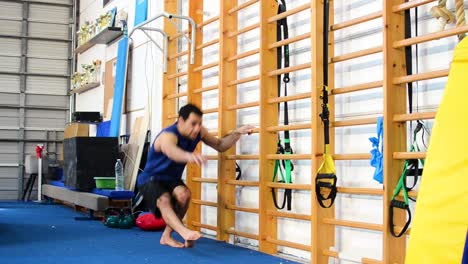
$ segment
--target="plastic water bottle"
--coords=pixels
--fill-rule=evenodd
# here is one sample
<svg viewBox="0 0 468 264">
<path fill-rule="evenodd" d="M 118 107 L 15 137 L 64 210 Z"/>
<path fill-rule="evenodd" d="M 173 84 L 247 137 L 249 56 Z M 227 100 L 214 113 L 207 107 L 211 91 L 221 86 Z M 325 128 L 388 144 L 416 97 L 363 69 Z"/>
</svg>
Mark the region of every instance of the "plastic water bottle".
<svg viewBox="0 0 468 264">
<path fill-rule="evenodd" d="M 115 190 L 119 191 L 123 191 L 124 189 L 124 180 L 123 169 L 123 165 L 120 159 L 117 159 L 117 161 L 115 165 Z"/>
</svg>

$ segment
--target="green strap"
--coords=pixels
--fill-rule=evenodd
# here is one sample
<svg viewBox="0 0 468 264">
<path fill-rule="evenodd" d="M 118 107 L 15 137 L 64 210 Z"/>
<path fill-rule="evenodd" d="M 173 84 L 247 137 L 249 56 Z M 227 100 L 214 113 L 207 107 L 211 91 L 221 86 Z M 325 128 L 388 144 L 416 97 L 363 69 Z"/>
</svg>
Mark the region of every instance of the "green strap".
<svg viewBox="0 0 468 264">
<path fill-rule="evenodd" d="M 292 179 L 291 175 L 292 167 L 291 160 L 284 160 L 284 166 L 285 174 L 281 168 L 280 160 L 276 160 L 275 162 L 274 173 L 272 181 L 275 182 L 279 170 L 281 178 L 281 182 L 288 183 L 292 183 Z M 284 142 L 286 143 L 290 143 L 290 139 L 285 139 Z M 287 151 L 284 154 L 288 155 L 293 153 Z M 281 144 L 281 140 L 280 139 L 279 144 Z"/>
<path fill-rule="evenodd" d="M 278 169 L 280 171 L 281 179 L 281 181 L 285 182 L 284 181 L 284 177 L 282 169 L 281 171 L 279 160 L 276 160 L 275 163 L 274 173 L 272 181 L 274 182 L 276 181 L 276 177 L 278 173 Z"/>
<path fill-rule="evenodd" d="M 392 200 L 402 191 L 403 193 L 405 204 L 409 205 L 408 197 L 408 193 L 405 187 L 404 180 L 405 182 L 406 172 L 409 166 L 409 162 L 410 161 L 406 160 L 404 166 L 404 168 L 397 185 L 394 191 L 392 198 Z M 420 152 L 421 150 L 418 143 L 417 142 L 417 135 L 420 131 L 414 131 L 413 136 L 413 143 L 410 148 L 410 152 Z M 422 164 L 424 167 L 425 159 L 419 159 L 419 160 Z M 425 131 L 423 130 L 427 129 L 423 126 L 421 131 Z"/>
<path fill-rule="evenodd" d="M 285 164 L 286 178 L 286 183 L 292 183 L 291 174 L 292 167 L 291 164 L 291 160 L 287 159 L 289 160 L 284 160 Z M 289 144 L 290 143 L 290 139 L 288 138 L 284 140 L 285 144 Z M 287 151 L 286 150 L 285 154 L 288 155 L 292 154 L 291 152 Z"/>
<path fill-rule="evenodd" d="M 408 197 L 408 193 L 405 187 L 404 182 L 404 181 L 406 174 L 407 169 L 409 164 L 408 159 L 406 162 L 405 160 L 404 168 L 403 172 L 398 182 L 393 194 L 392 199 L 393 200 L 400 192 L 401 191 L 403 192 L 404 200 L 405 204 L 408 205 L 409 203 Z"/>
</svg>

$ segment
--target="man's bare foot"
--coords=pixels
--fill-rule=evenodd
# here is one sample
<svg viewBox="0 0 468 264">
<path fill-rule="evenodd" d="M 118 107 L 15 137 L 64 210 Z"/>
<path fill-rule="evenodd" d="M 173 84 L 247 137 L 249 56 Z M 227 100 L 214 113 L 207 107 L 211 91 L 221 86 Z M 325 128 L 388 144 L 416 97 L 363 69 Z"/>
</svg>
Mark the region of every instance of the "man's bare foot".
<svg viewBox="0 0 468 264">
<path fill-rule="evenodd" d="M 166 237 L 162 236 L 164 237 L 161 237 L 160 244 L 162 245 L 166 245 L 177 248 L 183 248 L 184 246 L 185 245 L 180 242 L 175 240 L 171 237 L 170 236 Z"/>
<path fill-rule="evenodd" d="M 195 243 L 195 241 L 193 240 L 186 240 L 184 245 L 186 249 L 187 248 L 191 248 L 194 247 Z"/>
<path fill-rule="evenodd" d="M 186 241 L 190 241 L 190 240 L 194 241 L 199 239 L 201 237 L 201 233 L 197 231 L 188 230 L 188 232 L 184 234 L 181 234 L 181 235 L 184 239 Z"/>
</svg>

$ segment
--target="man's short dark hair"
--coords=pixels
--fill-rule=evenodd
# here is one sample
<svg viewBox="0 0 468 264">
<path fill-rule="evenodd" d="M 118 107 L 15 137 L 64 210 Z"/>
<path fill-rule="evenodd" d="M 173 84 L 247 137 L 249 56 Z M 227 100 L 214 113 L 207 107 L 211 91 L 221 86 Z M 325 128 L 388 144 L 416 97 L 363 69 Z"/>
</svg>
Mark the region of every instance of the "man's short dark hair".
<svg viewBox="0 0 468 264">
<path fill-rule="evenodd" d="M 182 117 L 184 121 L 189 117 L 190 113 L 193 113 L 199 116 L 202 116 L 203 114 L 201 110 L 196 106 L 192 104 L 188 104 L 179 109 L 179 117 Z"/>
</svg>

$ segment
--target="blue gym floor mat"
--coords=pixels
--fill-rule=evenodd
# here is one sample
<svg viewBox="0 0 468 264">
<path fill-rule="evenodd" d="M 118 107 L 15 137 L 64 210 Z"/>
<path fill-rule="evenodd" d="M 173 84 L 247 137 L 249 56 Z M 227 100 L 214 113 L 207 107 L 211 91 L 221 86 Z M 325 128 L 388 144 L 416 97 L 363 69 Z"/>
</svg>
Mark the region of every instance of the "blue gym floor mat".
<svg viewBox="0 0 468 264">
<path fill-rule="evenodd" d="M 294 263 L 294 262 L 268 255 L 255 251 L 206 238 L 200 239 L 194 248 L 177 249 L 159 245 L 161 232 L 145 232 L 136 227 L 129 230 L 108 228 L 98 221 L 75 221 L 72 217 L 82 215 L 63 205 L 52 205 L 16 202 L 0 202 L 0 263 L 10 264 L 39 263 L 65 263 L 69 264 L 96 263 L 159 263 L 220 263 L 224 264 L 233 263 L 237 264 L 242 263 Z M 180 236 L 175 238 L 181 240 Z"/>
</svg>

